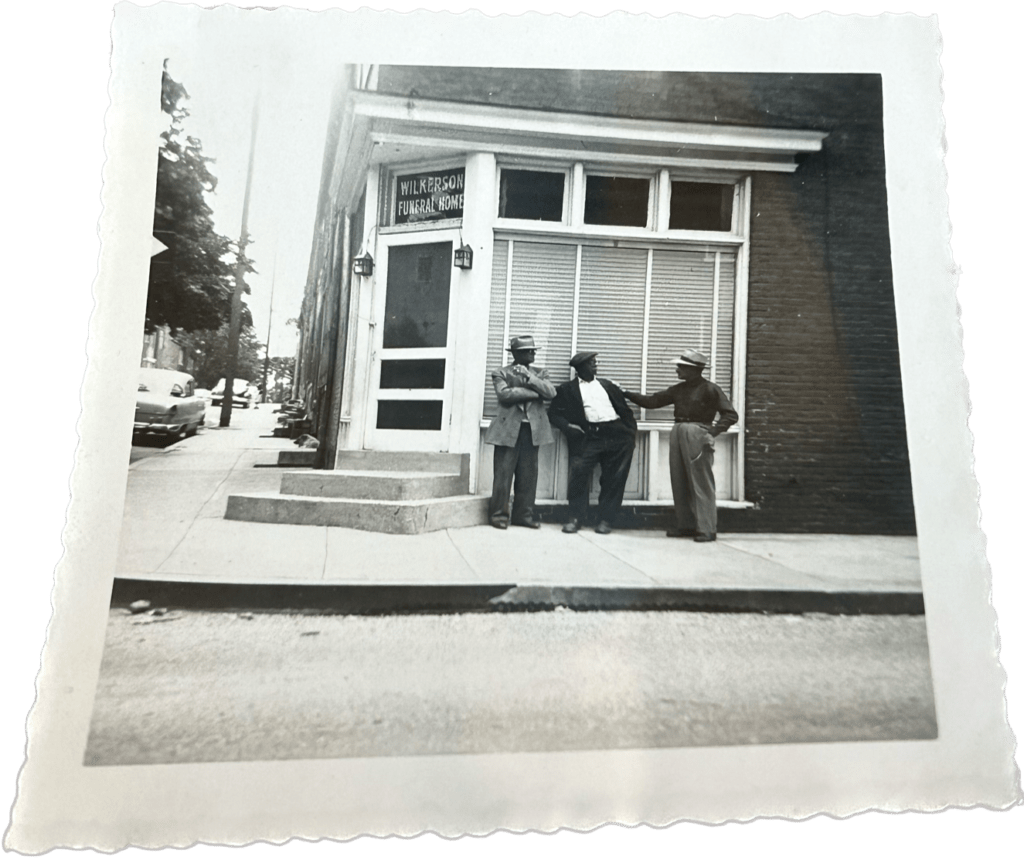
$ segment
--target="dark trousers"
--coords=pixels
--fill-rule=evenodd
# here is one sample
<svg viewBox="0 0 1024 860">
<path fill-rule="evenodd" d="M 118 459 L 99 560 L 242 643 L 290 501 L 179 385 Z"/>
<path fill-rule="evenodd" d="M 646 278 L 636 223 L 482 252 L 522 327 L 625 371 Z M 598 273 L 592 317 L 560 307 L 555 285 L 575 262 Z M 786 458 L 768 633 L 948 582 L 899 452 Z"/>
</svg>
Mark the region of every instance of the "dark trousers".
<svg viewBox="0 0 1024 860">
<path fill-rule="evenodd" d="M 521 522 L 532 519 L 536 496 L 539 466 L 538 447 L 533 445 L 530 424 L 523 421 L 515 447 L 495 445 L 493 460 L 493 484 L 489 512 L 491 522 L 508 524 L 510 520 L 510 510 L 509 497 L 514 483 L 515 492 L 511 512 L 511 522 Z"/>
<path fill-rule="evenodd" d="M 717 530 L 717 511 L 715 478 L 713 473 L 714 455 L 714 439 L 704 425 L 692 423 L 676 423 L 669 436 L 670 472 L 677 526 L 681 531 L 687 528 L 687 518 L 691 516 L 698 534 L 714 535 Z"/>
<path fill-rule="evenodd" d="M 598 520 L 611 523 L 620 509 L 635 446 L 635 437 L 631 430 L 620 421 L 599 425 L 592 425 L 584 440 L 570 449 L 567 493 L 570 518 L 583 521 L 587 514 L 591 474 L 596 464 L 601 466 Z"/>
</svg>

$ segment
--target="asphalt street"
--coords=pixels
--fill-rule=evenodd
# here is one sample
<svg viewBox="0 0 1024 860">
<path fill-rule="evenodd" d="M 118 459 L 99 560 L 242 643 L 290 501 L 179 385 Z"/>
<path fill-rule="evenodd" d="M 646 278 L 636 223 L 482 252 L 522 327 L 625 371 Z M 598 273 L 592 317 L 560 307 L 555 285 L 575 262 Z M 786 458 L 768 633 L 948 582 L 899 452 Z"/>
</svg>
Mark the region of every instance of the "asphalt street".
<svg viewBox="0 0 1024 860">
<path fill-rule="evenodd" d="M 920 616 L 775 615 L 678 612 L 577 612 L 566 610 L 539 613 L 359 616 L 172 611 L 165 615 L 135 615 L 112 608 L 85 761 L 89 765 L 632 748 L 935 738 L 936 730 L 924 618 Z"/>
</svg>

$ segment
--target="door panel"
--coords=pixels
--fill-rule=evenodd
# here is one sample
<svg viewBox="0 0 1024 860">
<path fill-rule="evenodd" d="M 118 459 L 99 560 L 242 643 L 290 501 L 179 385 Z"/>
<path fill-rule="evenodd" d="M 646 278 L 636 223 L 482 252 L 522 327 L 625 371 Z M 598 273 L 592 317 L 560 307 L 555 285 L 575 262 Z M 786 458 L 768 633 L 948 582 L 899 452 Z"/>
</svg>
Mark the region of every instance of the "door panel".
<svg viewBox="0 0 1024 860">
<path fill-rule="evenodd" d="M 422 243 L 409 236 L 389 236 L 380 240 L 383 262 L 379 275 L 385 286 L 375 300 L 376 332 L 371 372 L 365 447 L 380 450 L 447 450 L 450 420 L 454 346 L 451 293 L 453 241 Z"/>
</svg>

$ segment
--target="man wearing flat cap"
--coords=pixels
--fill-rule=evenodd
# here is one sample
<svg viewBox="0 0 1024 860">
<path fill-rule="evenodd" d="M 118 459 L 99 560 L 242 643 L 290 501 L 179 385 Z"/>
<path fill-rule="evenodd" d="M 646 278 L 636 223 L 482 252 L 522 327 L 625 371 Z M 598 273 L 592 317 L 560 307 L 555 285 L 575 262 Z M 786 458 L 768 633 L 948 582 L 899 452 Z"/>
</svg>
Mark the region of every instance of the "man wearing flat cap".
<svg viewBox="0 0 1024 860">
<path fill-rule="evenodd" d="M 568 486 L 569 520 L 563 528 L 564 533 L 576 533 L 586 518 L 591 474 L 596 464 L 601 465 L 597 534 L 608 534 L 621 505 L 634 450 L 637 428 L 636 419 L 620 388 L 610 380 L 597 378 L 597 352 L 582 351 L 573 356 L 569 363 L 576 371 L 576 378 L 559 386 L 549 409 L 550 422 L 565 434 L 568 443 L 569 463 Z"/>
<path fill-rule="evenodd" d="M 738 415 L 722 389 L 702 375 L 708 359 L 695 349 L 684 349 L 680 356 L 669 362 L 675 365 L 679 383 L 665 390 L 649 395 L 626 391 L 624 396 L 641 407 L 654 409 L 673 404 L 675 424 L 670 434 L 670 472 L 677 526 L 666 533 L 671 537 L 681 537 L 686 533 L 687 519 L 691 516 L 695 524 L 695 542 L 714 542 L 717 532 L 717 513 L 715 480 L 713 474 L 714 438 L 738 421 Z"/>
<path fill-rule="evenodd" d="M 554 438 L 545 406 L 556 394 L 545 369 L 532 370 L 537 348 L 531 335 L 511 337 L 509 348 L 513 358 L 513 363 L 494 371 L 491 375 L 499 406 L 498 413 L 485 434 L 485 442 L 494 445 L 492 494 L 489 511 L 490 522 L 495 528 L 507 529 L 509 524 L 539 529 L 540 524 L 533 518 L 539 468 L 538 445 L 554 443 Z M 509 499 L 514 480 L 514 501 L 510 509 Z"/>
</svg>

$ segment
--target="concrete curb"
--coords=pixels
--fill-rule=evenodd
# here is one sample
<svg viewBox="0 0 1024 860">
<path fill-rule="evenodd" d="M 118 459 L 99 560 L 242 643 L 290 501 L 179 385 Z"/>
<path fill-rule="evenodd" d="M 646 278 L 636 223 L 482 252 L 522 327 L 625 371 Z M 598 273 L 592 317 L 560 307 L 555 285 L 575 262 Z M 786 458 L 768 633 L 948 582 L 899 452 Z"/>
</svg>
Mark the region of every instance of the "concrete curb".
<svg viewBox="0 0 1024 860">
<path fill-rule="evenodd" d="M 114 579 L 110 606 L 124 608 L 136 600 L 148 600 L 153 606 L 204 611 L 243 611 L 370 615 L 393 614 L 444 614 L 474 612 L 533 612 L 566 609 L 577 611 L 683 611 L 786 614 L 819 613 L 839 615 L 924 615 L 924 601 L 921 592 L 832 592 L 765 589 L 743 589 L 520 586 L 512 584 L 474 585 L 410 585 L 250 584 Z"/>
</svg>

